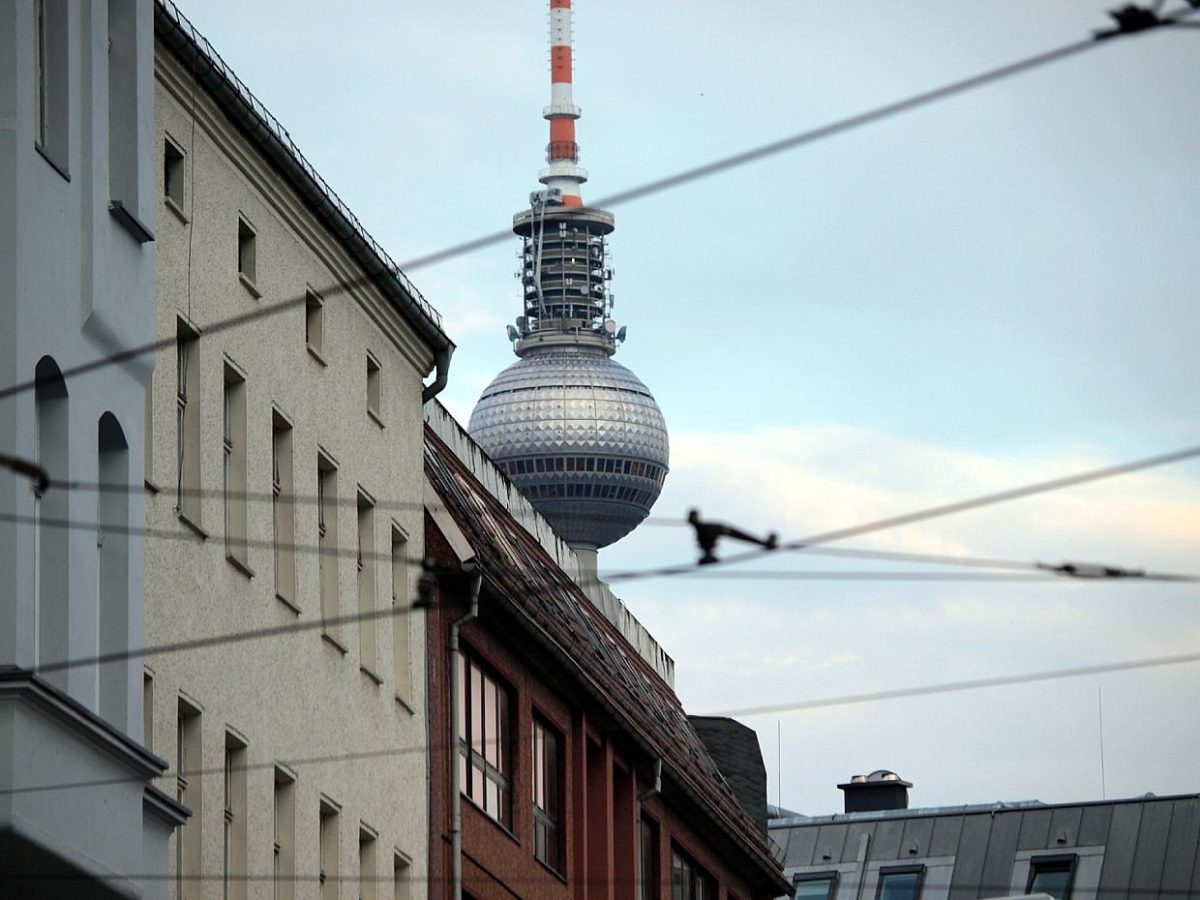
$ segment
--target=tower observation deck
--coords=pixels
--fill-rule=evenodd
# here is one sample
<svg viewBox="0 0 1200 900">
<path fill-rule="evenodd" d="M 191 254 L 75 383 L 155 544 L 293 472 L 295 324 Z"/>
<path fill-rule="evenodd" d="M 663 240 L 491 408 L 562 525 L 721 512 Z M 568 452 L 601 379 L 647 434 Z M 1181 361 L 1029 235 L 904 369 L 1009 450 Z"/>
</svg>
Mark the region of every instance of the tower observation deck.
<svg viewBox="0 0 1200 900">
<path fill-rule="evenodd" d="M 530 205 L 513 216 L 513 231 L 521 239 L 519 279 L 522 287 L 522 313 L 507 330 L 518 361 L 500 373 L 482 394 L 470 418 L 469 433 L 577 552 L 589 554 L 622 538 L 642 521 L 660 494 L 670 459 L 665 421 L 649 389 L 628 369 L 611 358 L 627 332 L 613 320 L 612 270 L 608 240 L 615 227 L 612 212 L 584 205 L 579 188 L 588 176 L 579 166 L 574 125 L 580 114 L 572 99 L 571 0 L 550 0 L 552 102 L 543 112 L 550 126 L 546 168 L 538 174 L 544 188 L 530 194 Z"/>
</svg>

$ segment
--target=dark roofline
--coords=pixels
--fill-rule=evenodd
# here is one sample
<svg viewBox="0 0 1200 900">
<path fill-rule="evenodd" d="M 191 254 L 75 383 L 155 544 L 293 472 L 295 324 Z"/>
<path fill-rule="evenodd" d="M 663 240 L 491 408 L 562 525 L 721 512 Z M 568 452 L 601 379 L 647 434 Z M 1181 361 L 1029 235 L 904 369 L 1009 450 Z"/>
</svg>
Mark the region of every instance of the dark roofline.
<svg viewBox="0 0 1200 900">
<path fill-rule="evenodd" d="M 170 0 L 155 0 L 155 35 L 180 58 L 228 116 L 283 175 L 312 211 L 330 230 L 430 347 L 447 358 L 439 363 L 439 376 L 455 346 L 443 329 L 440 315 L 301 153 L 287 131 L 243 83 L 210 44 Z"/>
<path fill-rule="evenodd" d="M 1068 808 L 1104 806 L 1179 800 L 1200 799 L 1200 792 L 1168 795 L 1145 795 L 1107 800 L 1095 800 L 1049 803 L 1036 800 L 1012 801 L 937 807 L 931 807 L 830 814 L 815 816 L 796 814 L 792 817 L 774 818 L 768 820 L 768 830 L 805 826 L 863 821 L 987 813 L 997 814 L 1009 811 L 1040 809 L 1050 810 Z"/>
</svg>

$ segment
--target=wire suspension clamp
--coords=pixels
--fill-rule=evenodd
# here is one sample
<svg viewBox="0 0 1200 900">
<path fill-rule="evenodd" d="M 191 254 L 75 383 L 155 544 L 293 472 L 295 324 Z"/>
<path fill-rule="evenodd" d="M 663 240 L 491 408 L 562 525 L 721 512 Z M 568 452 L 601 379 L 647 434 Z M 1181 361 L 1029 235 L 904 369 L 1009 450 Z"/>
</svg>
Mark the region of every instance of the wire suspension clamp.
<svg viewBox="0 0 1200 900">
<path fill-rule="evenodd" d="M 765 539 L 761 539 L 726 524 L 701 520 L 699 510 L 693 508 L 688 515 L 687 521 L 695 529 L 697 542 L 702 552 L 699 564 L 703 565 L 719 562 L 714 551 L 720 537 L 728 537 L 760 546 L 768 550 L 778 549 L 778 538 L 776 533 L 772 532 Z"/>
</svg>

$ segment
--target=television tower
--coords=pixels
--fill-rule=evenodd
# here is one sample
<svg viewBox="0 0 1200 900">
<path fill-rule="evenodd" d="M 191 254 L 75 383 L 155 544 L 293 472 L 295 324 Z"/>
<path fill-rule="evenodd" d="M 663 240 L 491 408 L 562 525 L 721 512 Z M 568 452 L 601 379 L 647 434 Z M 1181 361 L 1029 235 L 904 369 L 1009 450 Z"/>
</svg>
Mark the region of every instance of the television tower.
<svg viewBox="0 0 1200 900">
<path fill-rule="evenodd" d="M 650 513 L 668 471 L 669 451 L 666 423 L 650 391 L 631 371 L 611 358 L 627 332 L 612 319 L 611 265 L 607 238 L 615 228 L 612 212 L 585 206 L 580 190 L 588 175 L 578 166 L 579 150 L 574 129 L 581 112 L 572 99 L 572 0 L 549 0 L 551 51 L 551 102 L 542 113 L 549 122 L 548 166 L 538 174 L 544 188 L 530 194 L 530 205 L 513 216 L 513 230 L 521 240 L 519 277 L 523 292 L 523 312 L 507 330 L 518 360 L 499 374 L 482 394 L 470 418 L 469 433 L 577 553 L 585 568 L 595 572 L 595 552 L 626 535 Z"/>
</svg>

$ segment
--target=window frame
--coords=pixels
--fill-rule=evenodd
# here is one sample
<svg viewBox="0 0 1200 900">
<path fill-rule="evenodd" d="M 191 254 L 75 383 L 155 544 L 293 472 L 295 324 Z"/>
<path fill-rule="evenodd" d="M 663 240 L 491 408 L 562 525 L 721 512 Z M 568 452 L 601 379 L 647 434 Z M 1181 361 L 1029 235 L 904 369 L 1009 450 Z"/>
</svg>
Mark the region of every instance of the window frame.
<svg viewBox="0 0 1200 900">
<path fill-rule="evenodd" d="M 202 526 L 202 498 L 200 489 L 203 473 L 201 439 L 201 405 L 202 399 L 200 331 L 181 316 L 176 317 L 176 454 L 176 511 L 180 518 L 203 537 L 208 537 Z"/>
<path fill-rule="evenodd" d="M 692 855 L 673 842 L 671 846 L 671 892 L 672 900 L 717 900 L 718 886 L 715 878 L 702 866 L 698 863 Z M 677 861 L 680 869 L 688 876 L 686 885 L 682 891 L 678 889 L 676 878 Z"/>
<path fill-rule="evenodd" d="M 1047 871 L 1062 871 L 1054 868 L 1066 864 L 1067 878 L 1063 893 L 1064 900 L 1070 898 L 1074 885 L 1074 880 L 1078 863 L 1078 855 L 1071 853 L 1057 853 L 1047 855 L 1031 856 L 1029 860 L 1029 870 L 1024 891 L 1026 895 L 1031 894 L 1040 869 Z"/>
<path fill-rule="evenodd" d="M 327 365 L 323 355 L 323 347 L 325 327 L 324 314 L 324 300 L 320 294 L 308 286 L 305 297 L 305 342 L 308 353 L 323 367 Z"/>
<path fill-rule="evenodd" d="M 257 231 L 244 213 L 238 212 L 236 265 L 239 281 L 255 299 L 261 298 L 262 294 L 257 285 Z"/>
<path fill-rule="evenodd" d="M 338 490 L 338 467 L 336 461 L 322 449 L 318 449 L 317 470 L 318 589 L 320 610 L 322 618 L 322 637 L 329 641 L 343 654 L 347 652 L 341 638 L 339 585 L 340 575 L 340 550 L 338 542 L 338 523 L 339 513 Z"/>
<path fill-rule="evenodd" d="M 792 882 L 794 889 L 805 883 L 811 883 L 824 881 L 828 885 L 824 900 L 832 900 L 836 896 L 840 874 L 837 870 L 824 870 L 819 872 L 810 872 L 798 873 L 793 876 Z"/>
<path fill-rule="evenodd" d="M 560 875 L 564 874 L 565 846 L 562 823 L 564 791 L 565 746 L 563 733 L 546 718 L 535 711 L 532 717 L 531 736 L 531 787 L 534 835 L 533 852 L 536 860 Z M 543 793 L 552 809 L 544 808 L 538 801 L 539 787 L 543 787 Z M 547 765 L 553 756 L 552 771 Z M 545 834 L 544 839 L 539 840 L 542 830 Z M 540 854 L 544 846 L 546 855 Z"/>
<path fill-rule="evenodd" d="M 376 626 L 378 568 L 375 522 L 376 501 L 360 484 L 357 490 L 356 515 L 356 589 L 358 609 L 359 661 L 361 670 L 378 685 L 383 681 L 379 674 Z"/>
<path fill-rule="evenodd" d="M 233 361 L 225 357 L 223 367 L 222 401 L 223 407 L 223 472 L 224 544 L 227 559 L 245 575 L 252 577 L 253 573 L 248 564 L 247 472 L 249 459 L 247 444 L 247 381 L 244 373 Z"/>
<path fill-rule="evenodd" d="M 384 426 L 382 411 L 383 396 L 382 391 L 382 366 L 380 360 L 375 354 L 368 350 L 366 354 L 366 408 L 368 416 L 380 427 Z"/>
<path fill-rule="evenodd" d="M 189 194 L 188 181 L 189 162 L 186 151 L 181 143 L 164 130 L 162 134 L 163 158 L 162 172 L 163 176 L 162 201 L 183 224 L 188 224 L 190 220 L 185 208 Z"/>
<path fill-rule="evenodd" d="M 658 820 L 643 811 L 639 817 L 638 828 L 638 875 L 639 881 L 638 894 L 639 900 L 659 900 L 661 893 L 662 870 L 661 861 L 660 826 Z M 647 866 L 653 870 L 647 879 Z"/>
<path fill-rule="evenodd" d="M 515 692 L 493 669 L 469 648 L 461 647 L 456 665 L 461 665 L 459 683 L 462 695 L 454 701 L 460 703 L 460 715 L 458 743 L 460 770 L 463 776 L 460 783 L 460 794 L 511 835 L 515 833 L 515 805 L 513 797 L 514 749 Z M 496 690 L 495 713 L 497 730 L 495 764 L 488 760 L 486 745 L 489 741 L 485 726 L 487 705 L 486 692 L 489 684 Z M 491 808 L 489 801 L 493 788 L 498 808 Z M 476 714 L 475 704 L 482 702 L 483 710 Z M 482 777 L 477 798 L 475 780 Z M 480 682 L 479 690 L 475 691 L 476 673 Z M 475 735 L 477 722 L 483 734 Z"/>
<path fill-rule="evenodd" d="M 276 598 L 295 611 L 299 612 L 296 566 L 296 519 L 294 452 L 294 424 L 276 407 L 272 407 L 272 425 L 271 463 L 272 469 L 272 532 L 274 588 Z"/>
<path fill-rule="evenodd" d="M 889 876 L 897 876 L 913 874 L 917 876 L 912 896 L 915 900 L 921 896 L 927 866 L 920 864 L 906 865 L 881 867 L 878 872 L 875 896 L 876 900 L 883 900 L 885 882 Z"/>
</svg>

